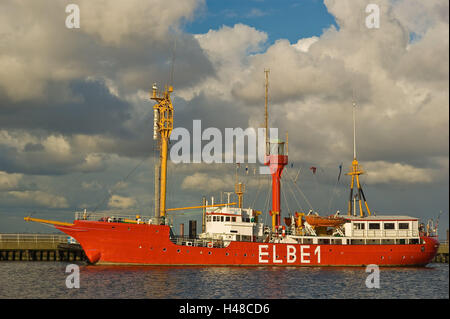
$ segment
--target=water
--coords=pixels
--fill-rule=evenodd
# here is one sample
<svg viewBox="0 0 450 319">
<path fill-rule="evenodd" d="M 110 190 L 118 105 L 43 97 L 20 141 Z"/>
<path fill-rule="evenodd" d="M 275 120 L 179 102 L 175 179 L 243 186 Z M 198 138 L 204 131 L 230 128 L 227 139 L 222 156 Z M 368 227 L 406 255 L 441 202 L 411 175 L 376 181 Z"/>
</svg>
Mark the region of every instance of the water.
<svg viewBox="0 0 450 319">
<path fill-rule="evenodd" d="M 69 274 L 64 272 L 68 263 L 60 262 L 0 262 L 0 298 L 109 298 L 166 298 L 201 299 L 240 298 L 244 299 L 293 298 L 297 299 L 338 298 L 395 298 L 434 299 L 449 298 L 449 264 L 431 264 L 424 268 L 380 268 L 380 289 L 368 289 L 365 284 L 366 279 L 369 274 L 365 272 L 365 268 L 325 268 L 237 267 L 152 267 L 91 266 L 80 263 L 80 288 L 68 289 L 66 285 L 66 278 Z"/>
</svg>

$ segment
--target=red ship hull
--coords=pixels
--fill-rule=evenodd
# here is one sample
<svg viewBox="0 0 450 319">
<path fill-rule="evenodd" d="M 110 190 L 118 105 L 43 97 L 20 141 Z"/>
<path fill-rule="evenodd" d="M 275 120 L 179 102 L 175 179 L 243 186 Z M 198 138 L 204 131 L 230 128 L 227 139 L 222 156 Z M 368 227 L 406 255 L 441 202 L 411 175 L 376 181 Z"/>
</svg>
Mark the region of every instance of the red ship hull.
<svg viewBox="0 0 450 319">
<path fill-rule="evenodd" d="M 75 220 L 73 226 L 55 226 L 56 228 L 73 237 L 80 243 L 91 263 L 106 264 L 184 265 L 251 266 L 362 266 L 373 264 L 380 266 L 423 266 L 431 262 L 436 254 L 439 244 L 435 239 L 423 236 L 424 244 L 392 245 L 383 244 L 377 245 L 295 244 L 250 242 L 231 242 L 226 248 L 212 248 L 177 245 L 170 241 L 170 230 L 168 226 L 161 225 L 110 223 L 80 220 Z"/>
</svg>

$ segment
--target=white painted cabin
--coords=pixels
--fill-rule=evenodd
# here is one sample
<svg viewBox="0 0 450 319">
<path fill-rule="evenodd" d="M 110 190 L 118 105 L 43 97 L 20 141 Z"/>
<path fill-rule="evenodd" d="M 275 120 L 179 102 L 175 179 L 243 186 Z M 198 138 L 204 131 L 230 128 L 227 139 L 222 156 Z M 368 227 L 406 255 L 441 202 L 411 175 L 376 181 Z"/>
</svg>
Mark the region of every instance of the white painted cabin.
<svg viewBox="0 0 450 319">
<path fill-rule="evenodd" d="M 226 241 L 253 241 L 259 239 L 263 236 L 264 227 L 263 223 L 257 223 L 257 215 L 255 210 L 230 207 L 213 207 L 206 210 L 205 232 L 199 235 L 200 238 L 209 238 Z"/>
</svg>

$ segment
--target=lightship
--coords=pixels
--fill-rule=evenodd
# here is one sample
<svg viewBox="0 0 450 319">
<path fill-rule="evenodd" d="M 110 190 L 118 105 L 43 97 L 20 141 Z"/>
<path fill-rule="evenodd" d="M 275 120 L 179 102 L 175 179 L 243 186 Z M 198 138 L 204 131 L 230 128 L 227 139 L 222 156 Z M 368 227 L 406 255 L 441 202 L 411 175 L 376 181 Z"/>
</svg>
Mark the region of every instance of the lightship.
<svg viewBox="0 0 450 319">
<path fill-rule="evenodd" d="M 363 266 L 371 264 L 382 266 L 425 266 L 435 257 L 439 243 L 434 235 L 421 224 L 418 218 L 407 216 L 382 216 L 371 213 L 358 177 L 364 173 L 356 158 L 355 103 L 353 107 L 354 151 L 351 170 L 347 175 L 351 176 L 350 193 L 347 215 L 318 216 L 315 212 L 300 213 L 284 218 L 285 226 L 281 225 L 280 183 L 282 172 L 288 161 L 288 145 L 284 141 L 268 139 L 268 70 L 265 70 L 265 107 L 266 147 L 265 164 L 269 167 L 272 178 L 272 208 L 269 213 L 272 219 L 270 227 L 260 222 L 261 211 L 243 207 L 244 184 L 237 182 L 235 192 L 239 202 L 220 204 L 203 202 L 202 206 L 177 208 L 166 208 L 167 161 L 169 137 L 172 131 L 174 110 L 171 99 L 172 86 L 166 86 L 163 92 L 158 92 L 157 86 L 153 85 L 151 97 L 156 103 L 154 107 L 154 138 L 159 140 L 160 160 L 155 169 L 155 217 L 117 215 L 111 216 L 84 211 L 75 213 L 75 220 L 71 223 L 25 217 L 25 221 L 32 221 L 48 224 L 76 239 L 92 264 L 115 264 L 185 266 L 199 265 L 236 266 Z M 189 236 L 184 236 L 184 228 L 178 236 L 174 234 L 172 225 L 166 215 L 171 210 L 202 208 L 202 231 L 198 236 L 194 227 L 190 227 Z"/>
</svg>

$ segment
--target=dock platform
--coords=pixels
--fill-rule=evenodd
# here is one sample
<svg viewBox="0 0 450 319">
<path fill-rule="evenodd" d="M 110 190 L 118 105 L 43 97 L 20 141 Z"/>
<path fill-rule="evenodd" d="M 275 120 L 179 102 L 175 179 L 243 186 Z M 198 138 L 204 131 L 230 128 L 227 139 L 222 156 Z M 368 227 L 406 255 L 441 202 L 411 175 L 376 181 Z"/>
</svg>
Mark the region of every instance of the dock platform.
<svg viewBox="0 0 450 319">
<path fill-rule="evenodd" d="M 86 255 L 80 245 L 76 244 L 68 244 L 68 235 L 54 234 L 0 234 L 0 262 L 3 261 L 87 261 Z"/>
</svg>

